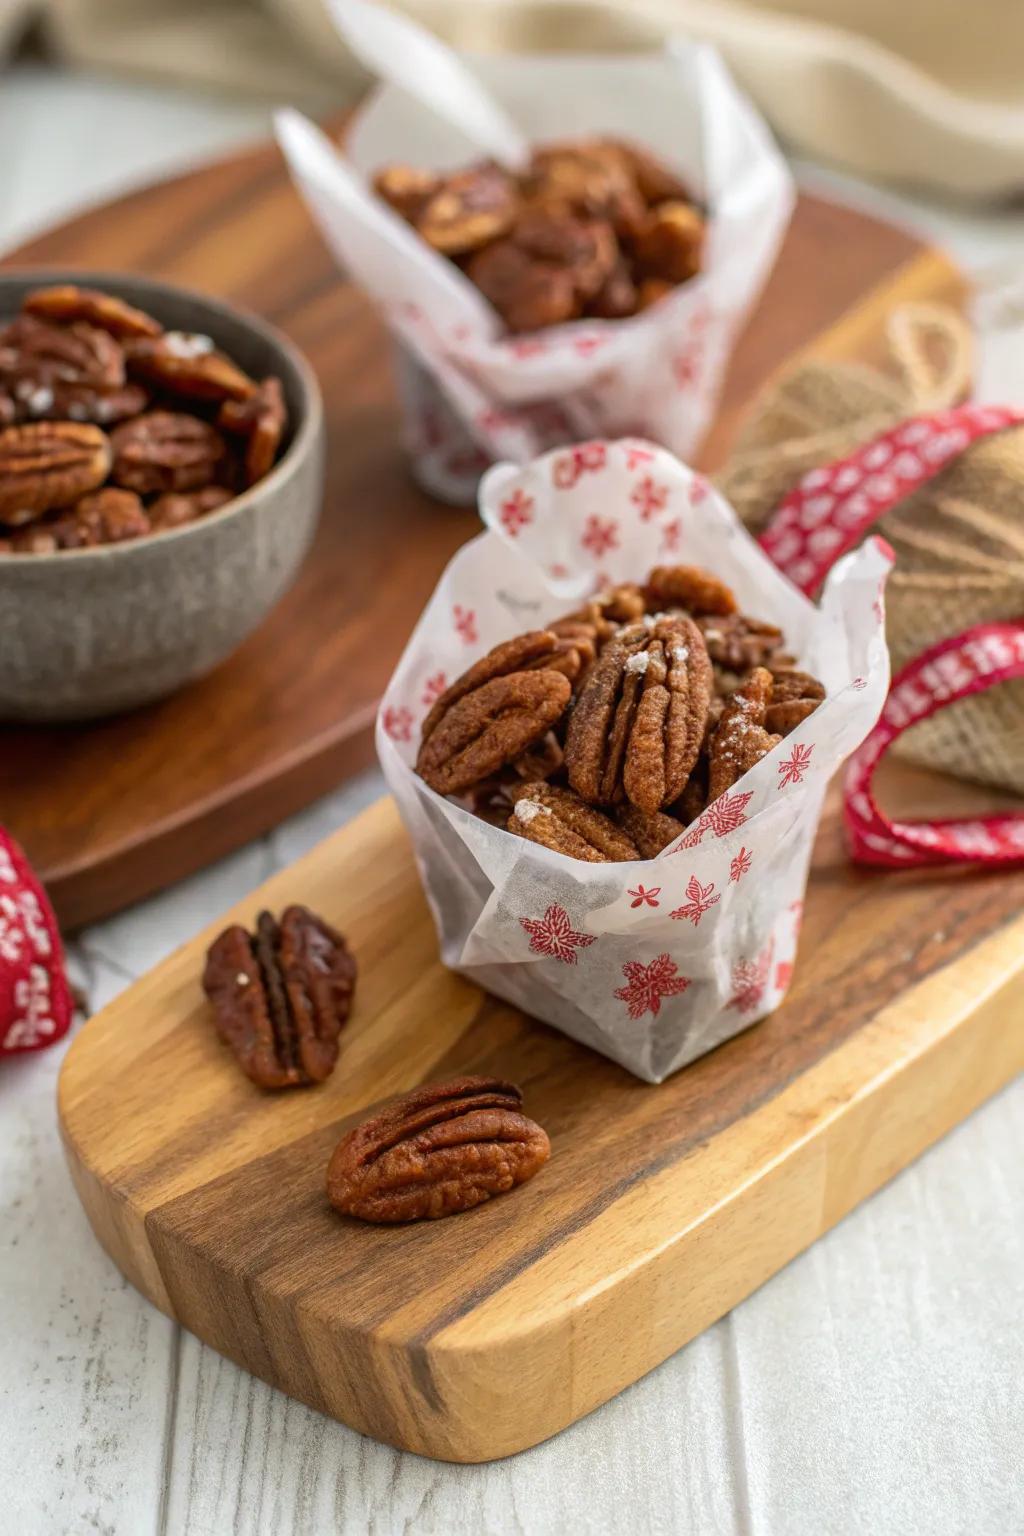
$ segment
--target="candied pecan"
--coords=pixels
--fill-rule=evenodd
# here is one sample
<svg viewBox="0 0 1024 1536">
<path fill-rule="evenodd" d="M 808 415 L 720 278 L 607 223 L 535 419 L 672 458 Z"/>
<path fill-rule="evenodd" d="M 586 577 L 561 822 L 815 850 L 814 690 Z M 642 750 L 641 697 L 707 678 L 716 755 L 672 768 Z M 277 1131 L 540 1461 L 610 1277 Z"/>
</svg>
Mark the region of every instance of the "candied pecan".
<svg viewBox="0 0 1024 1536">
<path fill-rule="evenodd" d="M 648 575 L 644 591 L 648 607 L 653 612 L 674 608 L 682 608 L 695 618 L 708 614 L 723 615 L 734 613 L 737 601 L 729 587 L 714 575 L 698 567 L 683 565 L 653 567 Z"/>
<path fill-rule="evenodd" d="M 501 642 L 473 664 L 439 695 L 422 723 L 421 738 L 426 741 L 449 708 L 456 702 L 477 687 L 493 678 L 528 669 L 538 665 L 542 667 L 559 653 L 559 643 L 555 634 L 546 629 L 529 631 L 510 640 Z"/>
<path fill-rule="evenodd" d="M 383 168 L 374 175 L 373 186 L 376 193 L 410 223 L 415 223 L 427 201 L 440 187 L 440 178 L 435 173 L 407 165 L 395 164 Z"/>
<path fill-rule="evenodd" d="M 638 305 L 638 292 L 626 261 L 619 260 L 589 304 L 587 312 L 595 317 L 607 319 L 623 318 L 636 312 Z"/>
<path fill-rule="evenodd" d="M 569 271 L 578 300 L 586 302 L 599 292 L 618 262 L 618 249 L 611 226 L 604 220 L 538 212 L 526 213 L 517 223 L 511 237 L 516 246 L 541 263 Z"/>
<path fill-rule="evenodd" d="M 708 802 L 714 801 L 775 747 L 783 738 L 764 729 L 767 708 L 771 698 L 772 676 L 765 668 L 755 668 L 726 702 L 719 724 L 709 744 Z"/>
<path fill-rule="evenodd" d="M 338 1036 L 351 1011 L 357 966 L 343 937 L 307 908 L 294 904 L 285 909 L 278 923 L 269 912 L 261 912 L 253 935 L 237 924 L 226 929 L 209 948 L 203 978 L 203 988 L 214 1009 L 217 1030 L 250 1078 L 264 1088 L 277 1088 L 322 1081 L 332 1072 L 338 1056 Z"/>
<path fill-rule="evenodd" d="M 827 694 L 821 682 L 805 672 L 795 668 L 773 666 L 771 699 L 766 712 L 765 723 L 766 729 L 783 737 L 816 710 Z"/>
<path fill-rule="evenodd" d="M 782 631 L 775 626 L 738 613 L 697 617 L 697 623 L 702 632 L 712 661 L 717 666 L 735 674 L 745 675 L 752 667 L 764 665 L 775 656 L 783 642 Z"/>
<path fill-rule="evenodd" d="M 598 593 L 579 609 L 553 622 L 549 627 L 555 634 L 572 636 L 586 630 L 592 635 L 595 645 L 600 649 L 625 623 L 633 623 L 644 616 L 645 602 L 642 590 L 635 583 L 622 583 L 614 587 Z"/>
<path fill-rule="evenodd" d="M 211 338 L 205 335 L 171 331 L 152 338 L 144 337 L 127 343 L 125 349 L 129 373 L 171 392 L 205 400 L 246 399 L 256 391 L 257 384 L 215 347 Z"/>
<path fill-rule="evenodd" d="M 416 767 L 422 778 L 440 794 L 458 793 L 487 778 L 539 740 L 560 717 L 568 704 L 572 688 L 563 673 L 550 670 L 529 670 L 494 676 L 461 696 L 447 708 L 420 747 Z"/>
<path fill-rule="evenodd" d="M 114 457 L 111 477 L 115 483 L 142 493 L 197 490 L 212 483 L 225 453 L 224 439 L 208 422 L 188 414 L 163 411 L 152 411 L 116 426 L 111 434 Z"/>
<path fill-rule="evenodd" d="M 11 425 L 17 420 L 19 413 L 18 407 L 12 396 L 5 390 L 0 390 L 0 427 Z"/>
<path fill-rule="evenodd" d="M 640 281 L 637 291 L 637 308 L 641 311 L 648 309 L 657 303 L 669 293 L 673 291 L 676 285 L 661 278 L 648 277 Z"/>
<path fill-rule="evenodd" d="M 707 755 L 702 752 L 679 799 L 671 808 L 672 813 L 684 827 L 689 826 L 704 810 L 708 803 L 708 771 L 709 767 Z"/>
<path fill-rule="evenodd" d="M 244 464 L 246 483 L 250 486 L 267 474 L 272 466 L 287 423 L 287 413 L 280 380 L 274 376 L 269 376 L 262 381 L 253 395 L 244 401 L 228 400 L 221 406 L 217 419 L 218 426 L 227 431 L 240 434 L 247 439 Z"/>
<path fill-rule="evenodd" d="M 610 140 L 593 139 L 567 143 L 556 143 L 535 149 L 525 179 L 525 192 L 531 204 L 542 208 L 567 209 L 608 219 L 624 234 L 640 226 L 645 211 L 630 161 L 622 146 Z"/>
<path fill-rule="evenodd" d="M 0 331 L 0 374 L 16 400 L 32 415 L 44 415 L 53 403 L 47 394 L 57 382 L 104 388 L 120 388 L 125 382 L 125 358 L 121 345 L 106 331 L 81 323 L 65 326 L 53 325 L 28 315 L 21 315 Z"/>
<path fill-rule="evenodd" d="M 605 646 L 581 690 L 567 728 L 565 759 L 570 783 L 587 803 L 611 805 L 626 798 L 642 810 L 654 812 L 670 804 L 682 791 L 701 747 L 711 692 L 711 666 L 700 632 L 687 616 L 665 616 L 624 629 Z"/>
<path fill-rule="evenodd" d="M 564 751 L 554 731 L 549 731 L 544 738 L 514 760 L 511 767 L 521 780 L 548 780 L 560 771 L 564 762 Z"/>
<path fill-rule="evenodd" d="M 187 524 L 233 500 L 235 493 L 229 488 L 219 485 L 212 485 L 198 491 L 189 493 L 168 492 L 158 497 L 147 510 L 153 531 L 164 531 Z"/>
<path fill-rule="evenodd" d="M 122 542 L 146 535 L 152 531 L 150 521 L 139 497 L 133 492 L 107 486 L 80 498 L 73 507 L 39 530 L 49 532 L 57 549 L 85 548 Z"/>
<path fill-rule="evenodd" d="M 616 818 L 636 846 L 642 859 L 652 859 L 684 832 L 684 824 L 666 812 L 644 812 L 627 802 L 616 809 Z"/>
<path fill-rule="evenodd" d="M 535 330 L 575 318 L 581 311 L 572 275 L 565 269 L 538 261 L 508 239 L 496 242 L 473 255 L 465 266 L 466 274 L 496 310 L 510 331 L 522 332 Z"/>
<path fill-rule="evenodd" d="M 36 409 L 30 409 L 28 413 L 42 419 L 84 421 L 103 426 L 112 425 L 146 411 L 150 401 L 150 395 L 140 384 L 129 382 L 119 387 L 104 387 L 57 381 L 48 389 L 52 399 L 48 409 L 38 408 L 45 400 L 45 392 L 39 391 L 34 398 Z"/>
<path fill-rule="evenodd" d="M 587 862 L 620 862 L 634 860 L 640 856 L 632 838 L 600 811 L 587 804 L 572 790 L 537 781 L 520 787 L 508 825 L 508 831 L 553 850 Z"/>
<path fill-rule="evenodd" d="M 697 209 L 685 202 L 667 201 L 651 209 L 635 242 L 635 254 L 646 275 L 661 278 L 675 284 L 686 281 L 700 271 L 704 229 L 704 219 Z"/>
<path fill-rule="evenodd" d="M 513 1084 L 489 1077 L 470 1076 L 426 1086 L 402 1097 L 348 1133 L 334 1150 L 327 1169 L 327 1197 L 338 1212 L 368 1221 L 388 1223 L 443 1217 L 465 1211 L 532 1178 L 549 1158 L 551 1144 L 542 1128 L 521 1113 L 522 1094 Z"/>
<path fill-rule="evenodd" d="M 632 172 L 634 181 L 643 200 L 650 206 L 668 201 L 688 203 L 692 202 L 688 189 L 683 181 L 669 168 L 646 149 L 632 142 L 627 142 L 619 144 Z"/>
<path fill-rule="evenodd" d="M 164 329 L 154 318 L 114 296 L 98 290 L 70 285 L 57 285 L 36 290 L 26 296 L 22 307 L 27 314 L 58 323 L 82 321 L 100 328 L 119 338 L 155 337 Z"/>
<path fill-rule="evenodd" d="M 449 256 L 466 255 L 481 248 L 505 234 L 511 227 L 519 206 L 519 195 L 513 178 L 494 162 L 483 162 L 442 178 L 436 190 L 426 196 L 414 217 L 415 226 L 424 240 L 435 249 Z"/>
<path fill-rule="evenodd" d="M 106 477 L 111 465 L 111 441 L 96 426 L 67 422 L 39 422 L 9 427 L 0 432 L 0 521 L 16 526 L 32 521 L 49 509 L 70 503 L 100 484 Z"/>
</svg>

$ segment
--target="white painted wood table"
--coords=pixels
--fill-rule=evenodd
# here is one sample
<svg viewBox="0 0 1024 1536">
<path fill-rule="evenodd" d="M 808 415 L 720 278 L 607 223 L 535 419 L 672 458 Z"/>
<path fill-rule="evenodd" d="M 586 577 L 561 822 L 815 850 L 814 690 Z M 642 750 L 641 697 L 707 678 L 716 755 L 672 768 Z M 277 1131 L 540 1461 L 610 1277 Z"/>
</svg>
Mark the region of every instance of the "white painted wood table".
<svg viewBox="0 0 1024 1536">
<path fill-rule="evenodd" d="M 683 1533 L 695 1536 L 854 1536 L 1020 1536 L 1024 1523 L 1024 1085 L 1016 1083 L 730 1315 L 633 1388 L 551 1442 L 503 1463 L 479 1467 L 443 1466 L 381 1446 L 285 1398 L 211 1352 L 152 1308 L 122 1280 L 93 1239 L 64 1170 L 53 1108 L 61 1048 L 0 1067 L 0 1536 L 103 1532 L 115 1536 L 303 1536 L 331 1532 L 423 1536 L 563 1536 L 567 1533 Z M 8 78 L 1 96 L 0 236 L 8 243 L 79 201 L 264 128 L 263 111 L 24 71 Z M 200 876 L 86 933 L 71 947 L 71 968 L 96 1008 L 280 865 L 292 860 L 381 791 L 370 774 Z M 957 219 L 918 202 L 913 213 L 975 262 L 1024 256 L 1024 218 Z M 911 207 L 870 196 L 873 206 Z"/>
</svg>

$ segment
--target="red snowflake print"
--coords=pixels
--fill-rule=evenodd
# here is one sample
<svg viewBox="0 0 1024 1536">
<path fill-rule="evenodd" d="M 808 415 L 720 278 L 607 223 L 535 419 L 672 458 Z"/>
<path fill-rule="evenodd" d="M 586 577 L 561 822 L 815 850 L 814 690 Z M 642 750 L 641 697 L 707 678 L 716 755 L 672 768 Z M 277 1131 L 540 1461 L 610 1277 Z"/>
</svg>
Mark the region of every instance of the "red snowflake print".
<svg viewBox="0 0 1024 1536">
<path fill-rule="evenodd" d="M 569 568 L 560 562 L 552 563 L 548 568 L 549 574 L 554 580 L 561 580 L 567 578 L 570 573 Z"/>
<path fill-rule="evenodd" d="M 641 445 L 627 444 L 625 448 L 626 468 L 631 471 L 645 464 L 653 462 L 654 454 L 652 450 Z"/>
<path fill-rule="evenodd" d="M 606 338 L 601 336 L 585 336 L 574 339 L 573 346 L 576 353 L 583 357 L 589 357 L 599 349 L 606 344 Z"/>
<path fill-rule="evenodd" d="M 616 521 L 612 519 L 602 520 L 595 513 L 588 517 L 581 538 L 581 545 L 599 558 L 611 550 L 617 548 L 619 544 Z"/>
<path fill-rule="evenodd" d="M 730 882 L 737 882 L 749 871 L 752 861 L 752 855 L 745 847 L 741 847 L 739 851 L 732 859 L 730 865 Z"/>
<path fill-rule="evenodd" d="M 453 608 L 453 624 L 457 633 L 466 644 L 476 644 L 479 638 L 475 611 L 467 609 L 456 603 Z"/>
<path fill-rule="evenodd" d="M 710 908 L 720 900 L 720 894 L 714 894 L 714 881 L 703 886 L 694 874 L 690 879 L 686 887 L 685 893 L 688 899 L 686 904 L 670 912 L 671 918 L 689 920 L 697 927 L 702 918 Z"/>
<path fill-rule="evenodd" d="M 396 708 L 389 706 L 382 711 L 382 724 L 385 731 L 393 740 L 400 742 L 409 742 L 412 738 L 412 729 L 413 719 L 411 711 L 405 707 Z"/>
<path fill-rule="evenodd" d="M 638 509 L 641 521 L 649 522 L 655 513 L 664 509 L 667 503 L 669 492 L 667 486 L 655 482 L 652 476 L 647 475 L 638 482 L 631 492 L 631 501 Z"/>
<path fill-rule="evenodd" d="M 867 686 L 867 679 L 863 677 L 854 678 L 849 686 L 856 691 L 861 691 Z"/>
<path fill-rule="evenodd" d="M 681 543 L 683 528 L 682 519 L 677 517 L 665 524 L 662 531 L 661 549 L 665 553 L 673 553 L 678 551 Z"/>
<path fill-rule="evenodd" d="M 423 447 L 426 451 L 435 450 L 445 442 L 445 431 L 440 415 L 428 407 L 421 412 L 419 420 L 420 436 Z"/>
<path fill-rule="evenodd" d="M 676 384 L 681 389 L 688 388 L 696 382 L 699 376 L 700 366 L 700 353 L 695 347 L 678 354 L 672 359 L 672 369 Z"/>
<path fill-rule="evenodd" d="M 702 813 L 673 853 L 698 845 L 707 831 L 720 838 L 735 830 L 747 820 L 745 809 L 754 792 L 749 791 L 735 794 L 724 793 Z"/>
<path fill-rule="evenodd" d="M 780 991 L 786 990 L 791 980 L 794 968 L 793 961 L 778 962 L 775 973 L 775 988 Z"/>
<path fill-rule="evenodd" d="M 428 708 L 439 698 L 446 688 L 446 677 L 444 671 L 438 671 L 425 680 L 421 697 L 421 703 Z"/>
<path fill-rule="evenodd" d="M 639 961 L 630 961 L 621 966 L 628 985 L 615 990 L 615 997 L 627 1003 L 630 1018 L 638 1019 L 648 1012 L 657 1017 L 664 998 L 683 994 L 690 984 L 690 979 L 678 974 L 678 967 L 665 952 L 647 965 Z"/>
<path fill-rule="evenodd" d="M 398 306 L 398 313 L 411 322 L 416 323 L 423 319 L 423 309 L 416 303 L 412 301 L 403 301 Z"/>
<path fill-rule="evenodd" d="M 522 359 L 543 354 L 546 350 L 546 343 L 537 337 L 524 337 L 507 342 L 508 350 L 516 357 Z"/>
<path fill-rule="evenodd" d="M 710 488 L 706 479 L 699 475 L 693 477 L 689 491 L 689 501 L 692 506 L 700 505 L 709 495 Z"/>
<path fill-rule="evenodd" d="M 606 460 L 606 445 L 600 442 L 578 444 L 569 453 L 560 456 L 554 462 L 552 470 L 553 485 L 560 489 L 568 489 L 573 487 L 583 473 L 599 471 L 604 468 Z"/>
<path fill-rule="evenodd" d="M 808 768 L 813 750 L 813 744 L 796 743 L 793 747 L 790 757 L 777 765 L 780 776 L 778 788 L 785 788 L 791 783 L 799 783 L 803 782 L 804 771 Z"/>
<path fill-rule="evenodd" d="M 501 523 L 509 537 L 515 538 L 523 528 L 533 521 L 534 498 L 525 493 L 522 488 L 518 488 L 501 505 L 499 515 Z"/>
<path fill-rule="evenodd" d="M 761 954 L 753 961 L 741 960 L 733 968 L 731 982 L 734 993 L 727 1006 L 743 1013 L 750 1012 L 761 1005 L 768 983 L 775 940 L 770 939 Z"/>
<path fill-rule="evenodd" d="M 478 414 L 477 425 L 484 433 L 499 432 L 514 424 L 514 420 L 509 413 L 495 407 L 489 407 Z"/>
<path fill-rule="evenodd" d="M 659 907 L 660 886 L 648 889 L 641 884 L 636 889 L 628 888 L 628 895 L 634 898 L 629 905 L 634 909 L 642 906 Z"/>
<path fill-rule="evenodd" d="M 473 335 L 473 329 L 469 324 L 461 323 L 452 328 L 452 339 L 457 343 L 463 343 L 471 339 Z"/>
<path fill-rule="evenodd" d="M 577 961 L 577 949 L 587 947 L 595 942 L 595 937 L 573 929 L 565 908 L 553 903 L 546 910 L 542 919 L 520 918 L 520 924 L 530 936 L 530 952 L 552 957 L 566 964 L 576 965 Z"/>
</svg>

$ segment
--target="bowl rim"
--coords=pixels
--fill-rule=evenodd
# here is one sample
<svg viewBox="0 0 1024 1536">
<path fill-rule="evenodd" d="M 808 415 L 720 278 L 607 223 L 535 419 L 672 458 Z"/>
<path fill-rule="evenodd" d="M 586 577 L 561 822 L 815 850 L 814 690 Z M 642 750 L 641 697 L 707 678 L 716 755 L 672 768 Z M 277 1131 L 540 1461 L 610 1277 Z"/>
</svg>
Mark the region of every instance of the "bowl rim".
<svg viewBox="0 0 1024 1536">
<path fill-rule="evenodd" d="M 38 288 L 65 284 L 108 289 L 118 297 L 118 285 L 125 282 L 150 291 L 157 298 L 167 294 L 188 299 L 208 308 L 223 311 L 286 355 L 300 381 L 301 415 L 285 453 L 265 476 L 220 507 L 180 527 L 152 532 L 138 538 L 105 545 L 44 553 L 14 552 L 0 553 L 0 573 L 29 565 L 34 571 L 54 562 L 66 567 L 71 560 L 81 563 L 130 557 L 131 552 L 202 535 L 207 528 L 245 514 L 259 497 L 281 485 L 300 459 L 309 455 L 323 428 L 323 399 L 313 367 L 298 346 L 271 322 L 238 304 L 184 284 L 127 271 L 43 266 L 0 268 L 0 313 L 3 309 L 3 295 L 6 285 L 31 283 Z"/>
</svg>

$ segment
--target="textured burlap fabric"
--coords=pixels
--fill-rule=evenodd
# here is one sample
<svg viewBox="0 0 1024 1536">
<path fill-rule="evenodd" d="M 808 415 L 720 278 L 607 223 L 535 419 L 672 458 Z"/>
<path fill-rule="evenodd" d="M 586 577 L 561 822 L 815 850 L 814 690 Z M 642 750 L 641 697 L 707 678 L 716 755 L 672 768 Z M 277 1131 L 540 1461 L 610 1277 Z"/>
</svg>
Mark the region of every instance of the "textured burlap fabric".
<svg viewBox="0 0 1024 1536">
<path fill-rule="evenodd" d="M 982 622 L 1024 619 L 1024 427 L 980 439 L 936 477 L 892 508 L 875 526 L 895 550 L 896 562 L 887 587 L 887 632 L 894 672 L 930 645 Z M 906 306 L 891 316 L 886 368 L 810 362 L 789 369 L 759 400 L 718 483 L 750 528 L 759 533 L 782 498 L 806 471 L 846 454 L 907 416 L 948 406 L 962 397 L 968 384 L 970 351 L 967 327 L 954 312 L 935 306 Z M 1008 682 L 940 712 L 901 737 L 894 750 L 909 760 L 996 788 L 1024 794 L 1024 682 Z"/>
</svg>

